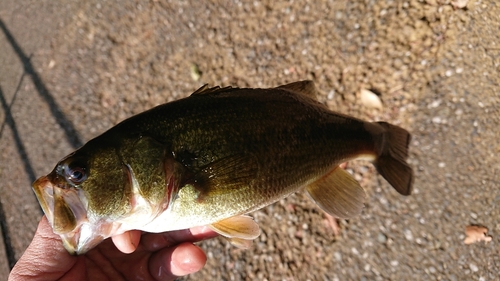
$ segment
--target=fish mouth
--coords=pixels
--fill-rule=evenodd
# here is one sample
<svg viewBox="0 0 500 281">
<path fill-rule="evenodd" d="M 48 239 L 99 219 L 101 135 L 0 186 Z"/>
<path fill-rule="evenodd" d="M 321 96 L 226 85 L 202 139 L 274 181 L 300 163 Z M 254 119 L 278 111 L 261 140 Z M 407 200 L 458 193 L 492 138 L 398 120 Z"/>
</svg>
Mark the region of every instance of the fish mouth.
<svg viewBox="0 0 500 281">
<path fill-rule="evenodd" d="M 68 187 L 66 183 L 62 183 L 55 176 L 55 183 L 50 180 L 50 175 L 41 177 L 33 183 L 33 189 L 40 204 L 47 218 L 53 229 L 54 233 L 60 235 L 64 246 L 70 254 L 83 254 L 94 247 L 107 237 L 99 235 L 92 234 L 92 230 L 89 230 L 90 225 L 87 210 L 87 204 L 83 190 L 72 187 Z"/>
</svg>

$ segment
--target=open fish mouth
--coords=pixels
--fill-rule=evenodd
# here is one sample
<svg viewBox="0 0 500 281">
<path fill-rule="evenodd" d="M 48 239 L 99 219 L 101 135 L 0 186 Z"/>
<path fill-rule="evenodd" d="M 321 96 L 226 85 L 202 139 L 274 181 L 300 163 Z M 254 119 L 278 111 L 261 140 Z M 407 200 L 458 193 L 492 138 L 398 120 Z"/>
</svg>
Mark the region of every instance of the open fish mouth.
<svg viewBox="0 0 500 281">
<path fill-rule="evenodd" d="M 79 254 L 84 253 L 94 247 L 107 237 L 100 235 L 96 235 L 92 228 L 96 228 L 89 221 L 87 210 L 87 203 L 82 190 L 74 188 L 68 188 L 63 184 L 54 183 L 50 181 L 49 177 L 45 176 L 36 180 L 33 184 L 33 189 L 40 204 L 49 222 L 53 228 L 54 233 L 60 235 L 64 246 L 70 254 Z"/>
</svg>

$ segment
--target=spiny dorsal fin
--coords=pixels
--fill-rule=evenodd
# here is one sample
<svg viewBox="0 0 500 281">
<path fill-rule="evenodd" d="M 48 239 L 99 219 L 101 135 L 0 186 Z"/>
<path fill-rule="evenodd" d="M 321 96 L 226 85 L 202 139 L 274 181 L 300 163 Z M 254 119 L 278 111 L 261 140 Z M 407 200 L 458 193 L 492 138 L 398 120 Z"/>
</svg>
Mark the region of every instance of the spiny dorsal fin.
<svg viewBox="0 0 500 281">
<path fill-rule="evenodd" d="M 290 92 L 301 95 L 306 96 L 315 100 L 317 100 L 317 90 L 313 81 L 309 80 L 303 80 L 305 81 L 301 81 L 295 82 L 277 87 L 279 89 L 284 89 Z"/>
<path fill-rule="evenodd" d="M 207 85 L 209 84 L 204 84 L 204 85 L 194 92 L 193 91 L 192 95 L 199 95 L 212 94 L 218 92 L 226 91 L 227 90 L 232 89 L 232 87 L 230 86 L 225 87 L 221 88 L 220 86 L 211 87 L 211 88 Z"/>
<path fill-rule="evenodd" d="M 311 198 L 319 207 L 332 216 L 340 218 L 349 218 L 360 214 L 363 207 L 366 195 L 363 189 L 355 179 L 347 172 L 339 167 L 336 168 L 320 179 L 306 187 L 307 192 Z"/>
</svg>

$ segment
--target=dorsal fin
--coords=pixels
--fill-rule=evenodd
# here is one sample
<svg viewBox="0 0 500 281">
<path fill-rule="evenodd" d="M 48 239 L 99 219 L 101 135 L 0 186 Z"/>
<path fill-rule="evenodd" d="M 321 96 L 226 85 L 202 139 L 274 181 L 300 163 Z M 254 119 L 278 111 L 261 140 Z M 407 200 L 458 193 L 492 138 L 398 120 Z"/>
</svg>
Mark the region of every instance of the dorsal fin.
<svg viewBox="0 0 500 281">
<path fill-rule="evenodd" d="M 207 85 L 209 84 L 204 84 L 204 85 L 191 94 L 194 95 L 201 95 L 210 94 L 227 90 L 232 89 L 232 87 L 230 86 L 225 87 L 221 88 L 220 86 L 211 87 L 211 88 Z"/>
<path fill-rule="evenodd" d="M 277 87 L 279 89 L 284 89 L 290 92 L 301 95 L 306 96 L 315 100 L 317 100 L 317 90 L 313 81 L 309 80 L 303 80 L 305 81 L 301 81 L 295 82 Z"/>
</svg>

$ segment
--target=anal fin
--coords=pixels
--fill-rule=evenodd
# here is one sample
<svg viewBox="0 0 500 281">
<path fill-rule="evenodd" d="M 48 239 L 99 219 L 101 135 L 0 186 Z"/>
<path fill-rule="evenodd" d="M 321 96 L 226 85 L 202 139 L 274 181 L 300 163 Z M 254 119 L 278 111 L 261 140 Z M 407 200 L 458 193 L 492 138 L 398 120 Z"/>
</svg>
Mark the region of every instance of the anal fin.
<svg viewBox="0 0 500 281">
<path fill-rule="evenodd" d="M 327 213 L 335 217 L 342 218 L 349 218 L 360 214 L 364 205 L 366 195 L 363 189 L 355 179 L 346 171 L 338 167 L 336 168 L 323 177 L 309 185 L 306 188 L 307 192 L 313 201 L 322 209 Z"/>
</svg>

